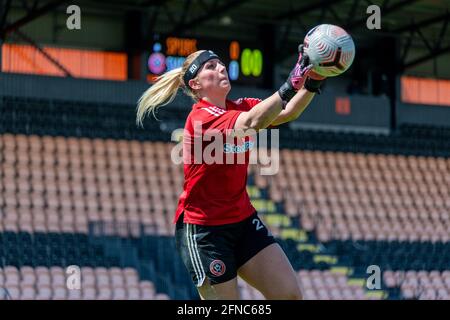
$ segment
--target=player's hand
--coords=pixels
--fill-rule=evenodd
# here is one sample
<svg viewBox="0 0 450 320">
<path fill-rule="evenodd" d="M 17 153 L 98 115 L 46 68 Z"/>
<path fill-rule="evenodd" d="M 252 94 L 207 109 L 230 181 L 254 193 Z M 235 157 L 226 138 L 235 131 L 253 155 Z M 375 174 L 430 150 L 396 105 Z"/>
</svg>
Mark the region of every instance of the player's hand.
<svg viewBox="0 0 450 320">
<path fill-rule="evenodd" d="M 313 67 L 313 64 L 309 63 L 309 58 L 304 53 L 303 49 L 303 45 L 298 46 L 299 54 L 297 62 L 294 67 L 291 71 L 286 82 L 279 88 L 278 92 L 283 101 L 288 102 L 296 93 L 299 90 L 303 87 Z"/>
<path fill-rule="evenodd" d="M 314 66 L 310 63 L 309 58 L 305 52 L 304 54 L 304 48 L 302 43 L 298 48 L 299 52 L 299 62 L 301 58 L 301 63 L 303 63 L 303 65 L 308 65 L 307 67 L 309 70 L 303 84 L 306 90 L 316 93 L 321 93 L 321 87 L 326 78 L 326 77 L 320 75 L 314 71 Z"/>
<path fill-rule="evenodd" d="M 297 62 L 293 69 L 290 73 L 288 80 L 294 89 L 297 91 L 302 88 L 308 76 L 311 76 L 313 65 L 309 62 L 309 58 L 304 52 L 302 43 L 298 48 L 299 53 Z"/>
<path fill-rule="evenodd" d="M 315 80 L 323 80 L 327 78 L 325 77 L 320 75 L 314 71 L 314 66 L 310 61 L 308 56 L 304 51 L 304 45 L 300 44 L 298 48 L 299 56 L 297 63 L 295 68 L 297 68 L 301 70 L 302 68 L 306 68 L 309 70 L 307 76 Z"/>
</svg>

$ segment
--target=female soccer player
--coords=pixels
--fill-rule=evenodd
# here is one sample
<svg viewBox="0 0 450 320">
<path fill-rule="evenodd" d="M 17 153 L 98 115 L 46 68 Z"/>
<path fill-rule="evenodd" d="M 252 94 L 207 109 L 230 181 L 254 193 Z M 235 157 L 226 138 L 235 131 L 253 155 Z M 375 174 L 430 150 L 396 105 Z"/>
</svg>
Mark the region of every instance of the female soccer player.
<svg viewBox="0 0 450 320">
<path fill-rule="evenodd" d="M 211 51 L 198 51 L 188 56 L 182 67 L 163 74 L 140 98 L 137 110 L 137 122 L 141 124 L 144 117 L 156 107 L 170 103 L 176 96 L 177 90 L 181 87 L 195 102 L 187 118 L 183 137 L 184 189 L 180 197 L 174 220 L 177 248 L 197 288 L 202 299 L 239 299 L 237 280 L 238 275 L 258 290 L 268 299 L 301 299 L 301 293 L 294 270 L 283 251 L 258 217 L 246 191 L 248 156 L 245 163 L 207 163 L 192 157 L 195 140 L 213 130 L 225 136 L 236 134 L 231 129 L 254 129 L 253 132 L 294 120 L 302 113 L 319 89 L 324 78 L 314 73 L 300 45 L 298 61 L 285 83 L 271 96 L 264 100 L 249 98 L 242 98 L 236 101 L 227 100 L 227 96 L 231 88 L 226 68 L 217 55 Z M 250 153 L 246 132 L 242 134 L 232 137 L 236 145 L 230 148 L 223 148 L 221 153 Z M 199 145 L 202 151 L 209 145 L 204 141 Z"/>
</svg>

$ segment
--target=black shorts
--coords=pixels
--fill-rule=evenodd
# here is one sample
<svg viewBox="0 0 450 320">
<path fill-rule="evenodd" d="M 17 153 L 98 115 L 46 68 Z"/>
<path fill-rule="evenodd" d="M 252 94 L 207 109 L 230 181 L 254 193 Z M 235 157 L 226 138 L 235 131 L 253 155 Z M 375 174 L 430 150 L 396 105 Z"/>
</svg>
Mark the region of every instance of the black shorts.
<svg viewBox="0 0 450 320">
<path fill-rule="evenodd" d="M 201 286 L 206 278 L 213 284 L 217 284 L 225 282 L 232 279 L 237 276 L 237 270 L 260 251 L 276 241 L 269 231 L 259 218 L 256 212 L 248 218 L 238 223 L 215 226 L 208 226 L 189 224 L 183 222 L 183 215 L 181 215 L 177 223 L 175 232 L 177 249 L 181 256 L 183 261 L 191 275 L 193 280 L 197 287 Z"/>
</svg>

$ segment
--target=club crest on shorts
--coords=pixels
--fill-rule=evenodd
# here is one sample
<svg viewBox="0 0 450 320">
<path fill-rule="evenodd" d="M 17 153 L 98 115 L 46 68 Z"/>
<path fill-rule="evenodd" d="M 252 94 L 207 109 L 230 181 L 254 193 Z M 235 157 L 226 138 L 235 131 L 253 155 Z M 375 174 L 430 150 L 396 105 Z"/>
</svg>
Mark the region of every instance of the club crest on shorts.
<svg viewBox="0 0 450 320">
<path fill-rule="evenodd" d="M 210 269 L 211 273 L 215 276 L 220 276 L 224 274 L 226 269 L 226 267 L 223 261 L 219 260 L 213 260 L 210 265 Z"/>
</svg>

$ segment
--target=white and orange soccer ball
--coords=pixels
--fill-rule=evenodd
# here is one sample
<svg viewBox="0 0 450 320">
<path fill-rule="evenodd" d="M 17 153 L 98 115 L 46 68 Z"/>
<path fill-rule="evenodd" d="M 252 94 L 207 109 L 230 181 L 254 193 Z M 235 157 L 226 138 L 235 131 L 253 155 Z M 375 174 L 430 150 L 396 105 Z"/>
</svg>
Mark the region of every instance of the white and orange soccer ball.
<svg viewBox="0 0 450 320">
<path fill-rule="evenodd" d="M 304 48 L 305 52 L 309 57 L 311 62 L 314 66 L 313 70 L 318 74 L 327 77 L 338 76 L 347 70 L 351 65 L 355 56 L 355 46 L 352 37 L 342 28 L 338 26 L 329 24 L 322 24 L 315 27 L 308 32 L 304 40 Z"/>
</svg>

